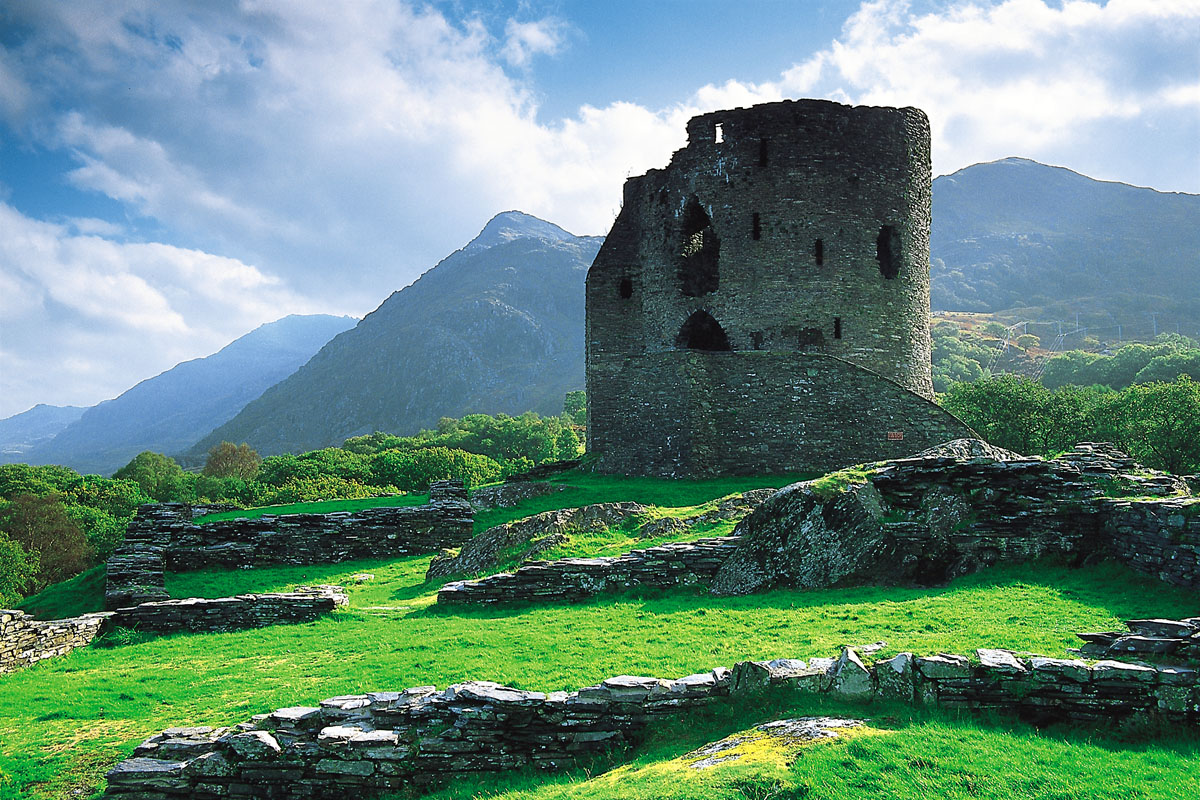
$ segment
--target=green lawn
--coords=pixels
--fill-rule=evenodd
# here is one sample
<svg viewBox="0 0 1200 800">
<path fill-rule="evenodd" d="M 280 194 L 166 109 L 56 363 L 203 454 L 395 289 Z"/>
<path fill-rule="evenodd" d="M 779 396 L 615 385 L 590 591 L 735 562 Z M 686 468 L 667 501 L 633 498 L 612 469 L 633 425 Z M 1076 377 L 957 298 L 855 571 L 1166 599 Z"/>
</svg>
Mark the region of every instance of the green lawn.
<svg viewBox="0 0 1200 800">
<path fill-rule="evenodd" d="M 1059 655 L 1076 642 L 1073 631 L 1115 628 L 1122 618 L 1194 614 L 1194 596 L 1109 564 L 1074 570 L 1052 564 L 990 570 L 937 589 L 860 588 L 811 591 L 775 591 L 744 598 L 715 598 L 693 592 L 600 598 L 584 604 L 500 609 L 442 609 L 433 605 L 437 586 L 422 583 L 428 557 L 326 566 L 200 572 L 170 577 L 175 594 L 215 594 L 285 588 L 301 583 L 344 582 L 355 572 L 375 573 L 373 581 L 350 586 L 351 608 L 313 623 L 223 634 L 115 637 L 112 646 L 91 647 L 0 679 L 0 798 L 67 798 L 75 788 L 93 791 L 105 770 L 146 736 L 172 725 L 234 723 L 257 713 L 341 694 L 485 678 L 528 689 L 572 689 L 623 673 L 673 677 L 746 659 L 832 655 L 842 645 L 887 640 L 886 652 L 969 652 L 981 644 Z M 979 733 L 971 726 L 969 745 L 1000 752 L 1022 736 L 1040 748 L 1055 748 L 1036 734 Z M 590 781 L 567 784 L 556 778 L 539 792 L 589 791 L 579 797 L 626 796 L 625 790 Z M 636 762 L 652 772 L 678 755 L 665 743 L 651 762 Z M 1096 753 L 1125 748 L 1100 737 Z M 967 751 L 951 745 L 948 758 L 969 758 Z M 1073 776 L 1077 762 L 1065 757 L 1061 768 Z M 922 735 L 913 732 L 911 747 L 918 747 Z"/>
<path fill-rule="evenodd" d="M 991 569 L 938 589 L 864 587 L 810 591 L 779 590 L 742 598 L 713 598 L 696 589 L 602 597 L 581 604 L 479 609 L 436 607 L 437 584 L 423 583 L 430 556 L 251 570 L 211 570 L 167 576 L 171 596 L 217 596 L 327 582 L 347 585 L 352 606 L 313 623 L 223 634 L 112 635 L 105 642 L 0 678 L 0 799 L 89 797 L 101 786 L 103 773 L 145 737 L 173 725 L 225 725 L 283 706 L 309 704 L 334 695 L 481 679 L 543 691 L 578 688 L 621 673 L 675 677 L 742 660 L 835 655 L 840 646 L 887 641 L 882 657 L 898 651 L 967 653 L 986 645 L 1060 656 L 1077 643 L 1075 631 L 1116 629 L 1125 618 L 1194 616 L 1196 597 L 1109 562 L 1075 570 L 1053 562 Z M 1180 798 L 1193 796 L 1200 741 L 1194 732 L 1035 731 L 1008 720 L 981 720 L 879 703 L 863 706 L 776 692 L 754 701 L 705 709 L 651 736 L 643 748 L 557 776 L 526 774 L 467 779 L 433 796 L 440 799 L 476 797 L 535 800 L 546 798 L 899 798 Z M 477 530 L 539 511 L 609 500 L 634 500 L 659 507 L 651 513 L 686 515 L 711 508 L 712 499 L 758 486 L 781 486 L 796 478 L 672 482 L 572 474 L 558 479 L 572 489 L 478 516 Z M 790 751 L 761 742 L 743 747 L 747 757 L 701 773 L 687 766 L 689 751 L 763 721 L 812 713 L 846 714 L 871 720 L 867 733 Z M 99 569 L 26 600 L 26 608 L 77 613 L 96 599 L 104 576 Z M 559 549 L 565 554 L 627 549 L 637 534 L 623 528 L 572 539 Z M 361 585 L 350 581 L 356 572 L 375 575 Z"/>
</svg>

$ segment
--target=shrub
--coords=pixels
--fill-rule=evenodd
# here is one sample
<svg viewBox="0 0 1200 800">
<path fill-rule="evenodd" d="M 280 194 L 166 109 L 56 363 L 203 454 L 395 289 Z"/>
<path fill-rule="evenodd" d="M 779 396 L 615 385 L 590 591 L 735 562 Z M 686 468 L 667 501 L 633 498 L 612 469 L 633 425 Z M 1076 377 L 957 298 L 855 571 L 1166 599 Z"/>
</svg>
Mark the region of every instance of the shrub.
<svg viewBox="0 0 1200 800">
<path fill-rule="evenodd" d="M 0 533 L 0 608 L 12 608 L 31 590 L 38 570 L 38 561 L 37 554 L 27 552 L 22 546 L 8 538 L 4 533 Z"/>
<path fill-rule="evenodd" d="M 404 490 L 423 490 L 431 481 L 450 479 L 462 480 L 468 488 L 500 479 L 505 473 L 499 463 L 486 456 L 443 447 L 419 449 L 411 452 L 389 451 L 376 455 L 372 460 L 373 481 L 378 485 L 389 484 Z"/>
</svg>

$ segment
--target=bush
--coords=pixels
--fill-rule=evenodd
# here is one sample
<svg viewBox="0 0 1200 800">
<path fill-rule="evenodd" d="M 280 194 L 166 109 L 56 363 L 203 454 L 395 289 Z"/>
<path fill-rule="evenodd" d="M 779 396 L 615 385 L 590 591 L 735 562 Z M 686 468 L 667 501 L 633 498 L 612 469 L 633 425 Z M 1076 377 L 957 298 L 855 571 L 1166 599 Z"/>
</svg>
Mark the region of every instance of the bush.
<svg viewBox="0 0 1200 800">
<path fill-rule="evenodd" d="M 160 502 L 181 501 L 180 497 L 187 481 L 181 467 L 172 459 L 164 455 L 149 451 L 144 451 L 136 456 L 126 465 L 115 472 L 113 478 L 133 481 L 138 484 L 144 494 L 153 499 Z"/>
</svg>

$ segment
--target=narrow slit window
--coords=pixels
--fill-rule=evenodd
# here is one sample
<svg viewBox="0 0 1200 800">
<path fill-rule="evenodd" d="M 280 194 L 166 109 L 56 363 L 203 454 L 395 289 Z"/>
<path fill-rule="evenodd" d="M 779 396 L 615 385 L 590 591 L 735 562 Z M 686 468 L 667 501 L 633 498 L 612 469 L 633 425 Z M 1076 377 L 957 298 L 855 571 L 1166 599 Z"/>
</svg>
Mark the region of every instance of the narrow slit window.
<svg viewBox="0 0 1200 800">
<path fill-rule="evenodd" d="M 758 241 L 761 237 L 761 221 L 759 213 L 755 212 L 752 216 L 752 238 Z"/>
<path fill-rule="evenodd" d="M 724 140 L 723 123 L 716 123 L 714 129 L 714 139 L 715 143 L 722 143 Z"/>
<path fill-rule="evenodd" d="M 842 319 L 839 317 L 834 317 L 834 339 L 842 339 Z"/>
<path fill-rule="evenodd" d="M 627 277 L 621 279 L 619 286 L 619 294 L 622 299 L 628 299 L 632 297 L 633 289 L 632 280 Z"/>
<path fill-rule="evenodd" d="M 824 250 L 823 239 L 819 238 L 815 240 L 814 247 L 814 255 L 816 266 L 823 266 L 824 260 Z"/>
<path fill-rule="evenodd" d="M 766 167 L 768 164 L 768 140 L 765 138 L 759 140 L 758 167 Z"/>
</svg>

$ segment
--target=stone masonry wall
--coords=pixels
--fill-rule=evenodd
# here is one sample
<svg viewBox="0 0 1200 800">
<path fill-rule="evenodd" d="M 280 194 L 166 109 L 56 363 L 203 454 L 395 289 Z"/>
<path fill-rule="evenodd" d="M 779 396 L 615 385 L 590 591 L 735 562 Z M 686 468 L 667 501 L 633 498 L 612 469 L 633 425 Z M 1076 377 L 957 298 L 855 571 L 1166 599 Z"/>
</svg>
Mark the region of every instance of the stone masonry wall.
<svg viewBox="0 0 1200 800">
<path fill-rule="evenodd" d="M 756 691 L 772 686 L 865 699 L 880 697 L 970 710 L 996 709 L 1043 721 L 1104 722 L 1157 719 L 1171 725 L 1200 725 L 1200 672 L 1187 668 L 1021 656 L 1004 650 L 977 649 L 974 658 L 943 654 L 920 658 L 906 652 L 868 667 L 853 649 L 845 649 L 839 658 L 795 659 L 743 663 L 671 680 L 623 675 L 574 692 L 545 693 L 519 690 L 484 681 L 456 684 L 439 693 L 433 686 L 332 698 L 315 705 L 284 708 L 229 728 L 172 728 L 150 738 L 108 773 L 107 797 L 152 800 L 217 797 L 309 800 L 363 796 L 450 781 L 460 775 L 531 767 L 557 771 L 590 754 L 637 742 L 650 725 L 704 704 L 755 697 Z"/>
<path fill-rule="evenodd" d="M 221 632 L 313 621 L 339 607 L 347 607 L 349 600 L 341 586 L 323 585 L 316 587 L 300 587 L 290 592 L 249 594 L 218 598 L 194 598 L 149 602 L 111 612 L 110 624 L 152 633 L 197 632 Z"/>
<path fill-rule="evenodd" d="M 900 458 L 952 439 L 975 436 L 967 426 L 932 402 L 876 374 L 833 356 L 794 352 L 762 352 L 730 353 L 677 350 L 625 358 L 621 366 L 606 377 L 604 389 L 589 398 L 589 408 L 599 418 L 620 418 L 621 424 L 602 427 L 591 434 L 596 468 L 602 472 L 672 477 L 733 474 L 776 474 L 788 472 L 826 472 L 855 463 Z"/>
<path fill-rule="evenodd" d="M 50 621 L 38 621 L 23 611 L 0 609 L 0 674 L 11 672 L 29 666 L 42 660 L 66 654 L 76 648 L 88 645 L 101 631 L 109 615 L 102 613 L 85 615 L 81 617 Z"/>
<path fill-rule="evenodd" d="M 477 580 L 447 583 L 438 591 L 438 604 L 489 604 L 528 601 L 559 602 L 581 600 L 600 593 L 632 588 L 636 586 L 661 587 L 684 585 L 708 585 L 737 545 L 735 537 L 712 537 L 691 542 L 671 543 L 634 551 L 613 557 L 579 558 L 529 562 L 510 573 L 501 573 Z"/>
<path fill-rule="evenodd" d="M 189 507 L 179 504 L 143 505 L 127 531 L 126 541 L 115 550 L 109 564 L 106 605 L 110 610 L 146 601 L 167 599 L 163 576 L 164 570 L 185 571 L 211 566 L 247 567 L 280 564 L 336 563 L 354 559 L 422 554 L 459 546 L 472 536 L 474 512 L 460 483 L 445 481 L 431 485 L 429 502 L 422 506 L 373 508 L 352 512 L 266 516 L 256 519 L 235 519 L 199 525 L 192 522 Z"/>
<path fill-rule="evenodd" d="M 1139 571 L 1178 586 L 1200 588 L 1200 498 L 1178 498 L 1147 501 L 1108 499 L 1095 503 L 1102 518 L 1101 529 L 1110 549 L 1118 559 Z"/>
</svg>

